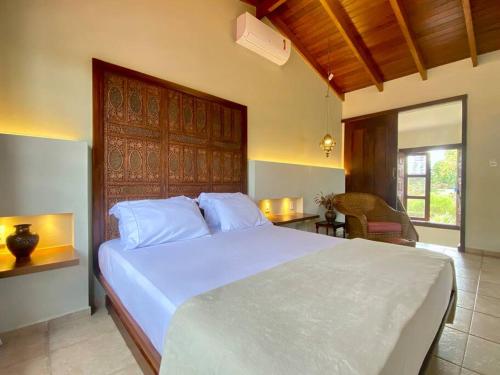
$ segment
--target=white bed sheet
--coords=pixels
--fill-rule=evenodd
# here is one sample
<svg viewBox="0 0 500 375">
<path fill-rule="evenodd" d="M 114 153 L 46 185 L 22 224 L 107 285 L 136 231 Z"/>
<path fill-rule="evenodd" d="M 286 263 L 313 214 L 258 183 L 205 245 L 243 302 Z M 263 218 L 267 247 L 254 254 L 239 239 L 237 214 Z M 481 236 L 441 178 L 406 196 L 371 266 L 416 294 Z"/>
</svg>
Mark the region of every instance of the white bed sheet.
<svg viewBox="0 0 500 375">
<path fill-rule="evenodd" d="M 99 264 L 102 274 L 118 296 L 123 304 L 149 338 L 158 352 L 162 354 L 164 340 L 170 321 L 177 307 L 190 298 L 194 296 L 252 275 L 307 254 L 337 245 L 343 239 L 275 226 L 263 226 L 244 230 L 217 233 L 209 238 L 202 238 L 132 250 L 123 250 L 119 240 L 112 240 L 102 244 L 99 253 Z M 383 374 L 408 374 L 417 373 L 423 359 L 438 329 L 447 306 L 452 286 L 452 267 L 446 267 L 431 290 L 425 302 L 405 329 L 397 345 L 385 367 Z"/>
<path fill-rule="evenodd" d="M 310 253 L 334 246 L 343 239 L 269 225 L 228 232 L 219 232 L 207 237 L 131 250 L 124 250 L 119 240 L 112 240 L 102 244 L 99 253 L 99 264 L 102 274 L 139 325 L 150 339 L 158 352 L 162 353 L 164 337 L 171 319 L 177 307 L 190 298 L 216 288 L 247 277 Z"/>
</svg>

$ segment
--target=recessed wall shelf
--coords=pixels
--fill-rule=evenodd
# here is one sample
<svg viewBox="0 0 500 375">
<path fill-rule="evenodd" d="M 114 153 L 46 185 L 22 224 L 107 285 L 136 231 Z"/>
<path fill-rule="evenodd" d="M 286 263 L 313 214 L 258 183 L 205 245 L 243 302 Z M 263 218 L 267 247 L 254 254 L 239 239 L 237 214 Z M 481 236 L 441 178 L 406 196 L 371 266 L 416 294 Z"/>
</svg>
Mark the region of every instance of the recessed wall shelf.
<svg viewBox="0 0 500 375">
<path fill-rule="evenodd" d="M 31 256 L 31 258 L 24 262 L 16 262 L 16 258 L 10 254 L 6 248 L 0 249 L 0 278 L 4 278 L 33 273 L 56 269 L 79 265 L 79 258 L 75 250 L 72 246 L 60 246 L 58 247 L 53 247 L 40 249 L 36 249 Z"/>
</svg>

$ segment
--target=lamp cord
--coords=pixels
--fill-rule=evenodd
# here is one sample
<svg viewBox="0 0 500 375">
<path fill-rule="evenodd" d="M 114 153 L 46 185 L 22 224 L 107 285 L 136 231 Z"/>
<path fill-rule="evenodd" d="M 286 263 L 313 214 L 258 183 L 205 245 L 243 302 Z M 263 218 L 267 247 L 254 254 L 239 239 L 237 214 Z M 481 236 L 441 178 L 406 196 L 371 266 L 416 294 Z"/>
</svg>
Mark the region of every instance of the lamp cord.
<svg viewBox="0 0 500 375">
<path fill-rule="evenodd" d="M 326 108 L 326 132 L 328 135 L 329 114 L 329 109 L 328 100 L 330 96 L 330 83 L 331 65 L 331 57 L 330 55 L 331 51 L 330 40 L 329 38 L 327 42 L 328 44 L 328 50 L 327 55 L 328 53 L 327 59 L 328 57 L 327 77 L 327 88 L 325 96 Z"/>
</svg>

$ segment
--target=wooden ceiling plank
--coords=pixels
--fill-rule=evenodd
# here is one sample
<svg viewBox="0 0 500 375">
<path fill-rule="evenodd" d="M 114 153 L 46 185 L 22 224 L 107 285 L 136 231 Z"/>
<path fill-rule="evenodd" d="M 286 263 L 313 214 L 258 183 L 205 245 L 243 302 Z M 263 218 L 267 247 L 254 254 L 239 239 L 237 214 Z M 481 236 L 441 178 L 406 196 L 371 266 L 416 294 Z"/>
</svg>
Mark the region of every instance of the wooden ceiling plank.
<svg viewBox="0 0 500 375">
<path fill-rule="evenodd" d="M 312 56 L 308 51 L 303 44 L 286 24 L 278 17 L 272 14 L 269 14 L 268 17 L 274 26 L 285 36 L 291 40 L 297 50 L 310 64 L 325 81 L 328 82 L 327 74 L 322 67 Z M 344 93 L 339 86 L 335 82 L 333 78 L 329 83 L 335 93 L 340 100 L 344 101 L 345 97 Z"/>
<path fill-rule="evenodd" d="M 257 3 L 256 8 L 256 16 L 258 19 L 262 19 L 262 18 L 267 16 L 277 9 L 279 7 L 284 4 L 287 0 L 262 0 Z"/>
<path fill-rule="evenodd" d="M 462 0 L 462 4 L 464 15 L 467 33 L 468 41 L 470 52 L 470 56 L 474 67 L 478 65 L 477 49 L 476 45 L 476 41 L 473 23 L 471 7 L 470 0 Z"/>
<path fill-rule="evenodd" d="M 414 61 L 417 68 L 421 76 L 422 80 L 427 80 L 427 72 L 422 55 L 418 46 L 416 42 L 416 39 L 412 31 L 409 26 L 408 18 L 401 2 L 401 0 L 390 0 L 390 3 L 405 40 L 408 45 L 409 49 Z"/>
<path fill-rule="evenodd" d="M 375 62 L 371 56 L 366 46 L 362 43 L 361 38 L 356 30 L 349 17 L 342 5 L 338 0 L 319 0 L 328 15 L 344 39 L 365 69 L 370 78 L 379 91 L 383 91 L 383 80 L 379 72 L 379 70 Z"/>
</svg>

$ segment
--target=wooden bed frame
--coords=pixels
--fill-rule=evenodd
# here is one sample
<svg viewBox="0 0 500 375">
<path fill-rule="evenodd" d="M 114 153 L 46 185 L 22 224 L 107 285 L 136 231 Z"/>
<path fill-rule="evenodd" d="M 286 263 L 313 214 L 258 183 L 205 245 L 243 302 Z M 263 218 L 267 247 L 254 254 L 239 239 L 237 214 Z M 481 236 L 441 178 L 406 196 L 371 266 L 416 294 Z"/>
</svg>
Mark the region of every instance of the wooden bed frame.
<svg viewBox="0 0 500 375">
<path fill-rule="evenodd" d="M 109 312 L 144 373 L 149 374 L 159 374 L 161 356 L 100 272 L 98 261 L 99 246 L 105 241 L 118 236 L 117 224 L 107 211 L 117 202 L 124 200 L 163 198 L 177 195 L 196 196 L 202 192 L 247 192 L 247 110 L 245 106 L 141 73 L 94 59 L 93 64 L 93 214 L 93 257 L 94 273 L 106 292 L 106 305 Z M 439 330 L 426 356 L 420 372 L 424 373 L 457 296 L 452 292 L 448 307 Z"/>
</svg>

